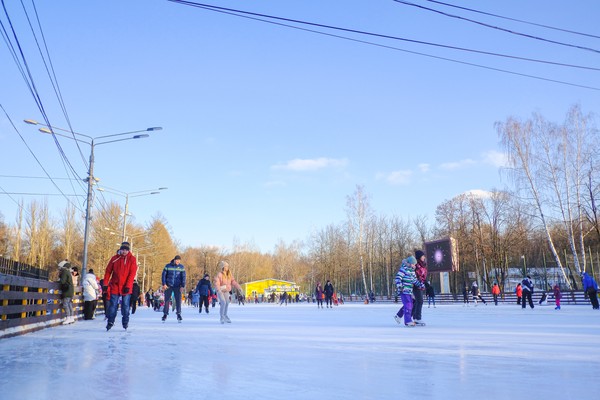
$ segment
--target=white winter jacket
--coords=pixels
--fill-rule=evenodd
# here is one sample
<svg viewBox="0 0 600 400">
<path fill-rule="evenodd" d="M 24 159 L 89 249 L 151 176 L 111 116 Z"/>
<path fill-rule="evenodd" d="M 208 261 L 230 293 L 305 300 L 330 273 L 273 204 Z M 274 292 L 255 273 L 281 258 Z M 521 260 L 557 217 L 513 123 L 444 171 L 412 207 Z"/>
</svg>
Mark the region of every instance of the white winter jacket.
<svg viewBox="0 0 600 400">
<path fill-rule="evenodd" d="M 98 295 L 99 289 L 95 274 L 87 273 L 83 282 L 83 293 L 84 301 L 91 301 L 96 300 Z"/>
</svg>

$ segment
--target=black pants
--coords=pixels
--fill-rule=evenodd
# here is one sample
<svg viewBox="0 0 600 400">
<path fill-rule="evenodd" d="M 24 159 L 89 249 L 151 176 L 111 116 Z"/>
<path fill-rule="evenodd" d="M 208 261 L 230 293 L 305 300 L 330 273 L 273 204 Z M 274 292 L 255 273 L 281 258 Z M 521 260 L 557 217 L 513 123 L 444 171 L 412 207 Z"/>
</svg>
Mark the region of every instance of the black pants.
<svg viewBox="0 0 600 400">
<path fill-rule="evenodd" d="M 326 305 L 329 306 L 333 306 L 332 300 L 332 296 L 326 295 Z"/>
<path fill-rule="evenodd" d="M 84 301 L 84 320 L 89 320 L 93 319 L 95 312 L 97 304 L 97 300 L 92 300 L 94 301 Z"/>
<path fill-rule="evenodd" d="M 209 300 L 210 296 L 208 295 L 201 295 L 200 298 L 200 302 L 199 311 L 201 314 L 202 310 L 202 306 L 204 305 L 206 311 L 208 314 Z"/>
<path fill-rule="evenodd" d="M 132 301 L 131 303 L 130 301 L 131 314 L 135 314 L 135 312 L 137 308 L 137 301 Z"/>
<path fill-rule="evenodd" d="M 522 308 L 526 308 L 527 301 L 529 304 L 531 309 L 532 308 L 533 310 L 534 307 L 532 299 L 532 293 L 528 290 L 523 290 L 522 295 Z"/>
<path fill-rule="evenodd" d="M 599 309 L 599 302 L 597 292 L 598 291 L 591 288 L 587 290 L 588 297 L 589 297 L 593 307 L 593 309 Z"/>
<path fill-rule="evenodd" d="M 413 303 L 412 318 L 415 320 L 421 320 L 422 318 L 422 309 L 424 300 L 423 297 L 423 291 L 419 289 L 413 289 L 413 293 L 414 297 Z"/>
<path fill-rule="evenodd" d="M 181 287 L 168 287 L 164 293 L 165 299 L 164 312 L 163 310 L 164 315 L 168 315 L 172 294 L 174 294 L 175 299 L 176 313 L 181 315 Z"/>
</svg>

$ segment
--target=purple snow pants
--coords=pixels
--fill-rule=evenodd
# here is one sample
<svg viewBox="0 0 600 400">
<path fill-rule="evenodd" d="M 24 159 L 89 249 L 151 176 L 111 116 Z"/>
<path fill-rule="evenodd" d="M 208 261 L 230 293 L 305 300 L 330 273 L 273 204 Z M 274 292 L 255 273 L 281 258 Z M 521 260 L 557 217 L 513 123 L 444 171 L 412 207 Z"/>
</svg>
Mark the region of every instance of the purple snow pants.
<svg viewBox="0 0 600 400">
<path fill-rule="evenodd" d="M 404 323 L 406 324 L 411 322 L 412 320 L 411 313 L 412 315 L 413 302 L 412 295 L 410 294 L 403 294 L 405 293 L 401 294 L 401 299 L 403 304 L 404 310 Z"/>
</svg>

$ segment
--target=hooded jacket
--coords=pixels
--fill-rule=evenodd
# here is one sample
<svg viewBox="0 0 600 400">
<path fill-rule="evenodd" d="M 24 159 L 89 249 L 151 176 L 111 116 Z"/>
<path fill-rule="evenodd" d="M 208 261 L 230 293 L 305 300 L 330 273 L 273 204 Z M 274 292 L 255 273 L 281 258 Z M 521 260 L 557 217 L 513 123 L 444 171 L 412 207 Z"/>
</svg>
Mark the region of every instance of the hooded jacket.
<svg viewBox="0 0 600 400">
<path fill-rule="evenodd" d="M 83 288 L 83 293 L 84 301 L 91 301 L 96 300 L 99 292 L 99 289 L 96 277 L 93 273 L 88 272 L 85 277 L 82 284 Z"/>
<path fill-rule="evenodd" d="M 137 272 L 137 261 L 133 254 L 129 253 L 126 255 L 122 255 L 118 254 L 112 257 L 108 263 L 104 277 L 104 283 L 108 282 L 109 292 L 111 296 L 116 295 L 131 294 L 132 290 L 133 282 Z M 124 294 L 123 289 L 128 287 L 128 292 Z"/>
<path fill-rule="evenodd" d="M 71 273 L 71 264 L 67 263 L 60 267 L 60 275 L 59 280 L 61 292 L 61 298 L 72 298 L 74 295 L 74 286 Z"/>
</svg>

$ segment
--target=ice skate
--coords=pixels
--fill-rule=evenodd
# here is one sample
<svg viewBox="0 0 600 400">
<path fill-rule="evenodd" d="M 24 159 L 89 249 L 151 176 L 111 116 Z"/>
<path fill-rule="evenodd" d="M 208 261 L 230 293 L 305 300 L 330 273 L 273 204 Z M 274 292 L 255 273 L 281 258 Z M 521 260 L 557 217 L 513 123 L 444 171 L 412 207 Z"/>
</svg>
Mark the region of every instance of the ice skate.
<svg viewBox="0 0 600 400">
<path fill-rule="evenodd" d="M 402 324 L 402 317 L 398 316 L 399 315 L 394 315 L 394 317 L 395 321 L 399 324 Z"/>
<path fill-rule="evenodd" d="M 405 323 L 405 326 L 408 327 L 415 327 L 416 325 L 414 321 L 412 321 L 408 323 Z"/>
<path fill-rule="evenodd" d="M 181 314 L 177 314 L 177 320 L 179 324 L 180 322 L 181 324 L 182 320 Z"/>
</svg>

